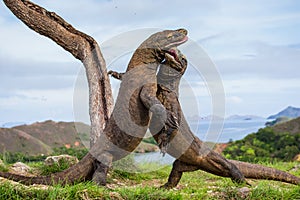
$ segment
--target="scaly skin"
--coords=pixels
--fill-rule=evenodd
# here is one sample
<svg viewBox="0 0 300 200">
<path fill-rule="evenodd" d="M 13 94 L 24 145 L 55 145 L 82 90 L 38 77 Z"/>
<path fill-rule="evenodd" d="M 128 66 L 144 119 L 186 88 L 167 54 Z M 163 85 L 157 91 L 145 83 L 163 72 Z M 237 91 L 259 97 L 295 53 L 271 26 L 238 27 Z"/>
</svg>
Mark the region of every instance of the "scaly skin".
<svg viewBox="0 0 300 200">
<path fill-rule="evenodd" d="M 89 180 L 91 179 L 100 185 L 105 185 L 107 172 L 113 160 L 117 160 L 127 155 L 135 149 L 141 141 L 147 130 L 150 118 L 149 115 L 149 109 L 155 117 L 156 116 L 161 119 L 160 124 L 166 123 L 172 125 L 169 121 L 171 119 L 160 102 L 156 97 L 156 73 L 158 65 L 163 61 L 166 51 L 173 47 L 184 43 L 187 39 L 187 31 L 184 29 L 168 30 L 154 34 L 144 41 L 135 52 L 129 63 L 126 74 L 123 79 L 113 112 L 104 130 L 104 134 L 102 134 L 86 156 L 77 164 L 62 172 L 56 173 L 49 176 L 28 177 L 10 173 L 0 172 L 0 176 L 29 185 L 32 184 L 44 184 L 48 185 L 57 184 L 71 184 L 76 181 Z"/>
<path fill-rule="evenodd" d="M 233 160 L 227 160 L 217 153 L 207 148 L 203 142 L 193 134 L 188 125 L 182 112 L 180 104 L 178 100 L 178 92 L 180 77 L 185 71 L 187 64 L 185 58 L 178 51 L 177 55 L 177 59 L 182 62 L 175 62 L 167 56 L 166 57 L 166 64 L 161 67 L 157 75 L 158 83 L 163 86 L 158 87 L 157 94 L 158 99 L 162 102 L 166 109 L 173 113 L 176 113 L 180 125 L 178 130 L 173 131 L 170 137 L 169 147 L 166 151 L 178 159 L 173 164 L 173 168 L 169 177 L 168 182 L 163 186 L 166 188 L 171 188 L 176 186 L 180 180 L 183 172 L 194 171 L 200 169 L 224 177 L 230 177 L 235 181 L 241 180 L 241 178 L 236 168 L 237 168 L 241 171 L 245 178 L 264 179 L 280 181 L 295 184 L 300 184 L 300 178 L 285 172 L 271 168 L 256 164 L 252 164 Z M 182 144 L 184 140 L 188 144 L 192 139 L 192 143 L 181 156 L 178 146 L 178 144 Z M 176 63 L 181 65 L 182 69 L 177 71 L 172 70 L 177 68 L 173 66 L 170 69 L 170 65 L 176 65 Z M 164 133 L 153 136 L 159 142 L 159 135 Z M 170 73 L 171 70 L 174 73 Z"/>
<path fill-rule="evenodd" d="M 300 184 L 300 178 L 285 172 L 260 165 L 243 162 L 232 160 L 228 160 L 224 158 L 219 154 L 211 150 L 198 138 L 192 133 L 182 112 L 180 104 L 178 100 L 178 90 L 181 77 L 186 70 L 187 64 L 185 57 L 175 48 L 172 53 L 177 55 L 175 60 L 173 56 L 166 55 L 166 62 L 161 66 L 157 76 L 158 87 L 157 92 L 157 97 L 169 112 L 171 112 L 178 121 L 179 125 L 179 130 L 169 128 L 168 130 L 162 130 L 155 134 L 153 135 L 158 144 L 166 143 L 160 147 L 164 153 L 165 151 L 174 157 L 177 158 L 173 164 L 173 167 L 167 183 L 162 187 L 167 188 L 174 188 L 179 182 L 183 173 L 200 169 L 224 177 L 230 177 L 234 181 L 240 182 L 244 180 L 243 177 L 247 178 L 275 180 L 295 184 Z M 151 123 L 150 128 L 151 132 L 154 133 L 158 130 L 155 123 Z M 123 75 L 116 72 L 111 73 L 117 78 Z M 243 175 L 240 174 L 241 171 Z"/>
</svg>

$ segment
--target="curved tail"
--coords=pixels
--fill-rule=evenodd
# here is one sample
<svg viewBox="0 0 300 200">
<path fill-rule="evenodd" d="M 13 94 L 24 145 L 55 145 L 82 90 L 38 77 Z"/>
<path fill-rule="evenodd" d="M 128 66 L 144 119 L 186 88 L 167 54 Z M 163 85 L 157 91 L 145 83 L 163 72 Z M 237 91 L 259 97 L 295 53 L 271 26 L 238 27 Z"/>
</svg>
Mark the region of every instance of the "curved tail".
<svg viewBox="0 0 300 200">
<path fill-rule="evenodd" d="M 51 185 L 60 184 L 64 185 L 68 184 L 72 184 L 78 181 L 85 180 L 90 180 L 92 176 L 94 159 L 91 154 L 87 154 L 80 162 L 65 170 L 61 172 L 55 173 L 48 176 L 41 176 L 31 177 L 20 175 L 15 174 L 7 172 L 0 172 L 0 176 L 7 179 L 22 183 L 22 184 L 29 185 L 36 184 Z"/>
<path fill-rule="evenodd" d="M 263 179 L 279 181 L 294 184 L 296 185 L 300 185 L 300 178 L 289 173 L 269 167 L 264 166 L 257 164 L 252 164 L 250 163 L 233 160 L 229 160 L 231 163 L 235 164 L 238 168 L 243 174 L 245 178 L 259 179 Z"/>
</svg>

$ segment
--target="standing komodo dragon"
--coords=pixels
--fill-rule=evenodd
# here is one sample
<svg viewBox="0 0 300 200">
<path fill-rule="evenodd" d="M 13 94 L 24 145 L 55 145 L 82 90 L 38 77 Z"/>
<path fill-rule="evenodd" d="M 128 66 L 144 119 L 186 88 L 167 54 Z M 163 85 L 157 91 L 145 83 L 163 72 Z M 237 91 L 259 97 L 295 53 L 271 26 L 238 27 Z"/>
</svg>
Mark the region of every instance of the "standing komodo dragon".
<svg viewBox="0 0 300 200">
<path fill-rule="evenodd" d="M 157 97 L 168 111 L 172 112 L 174 116 L 178 120 L 179 128 L 178 130 L 164 129 L 155 134 L 158 129 L 154 123 L 157 119 L 151 120 L 150 130 L 162 151 L 163 153 L 166 151 L 175 158 L 177 158 L 173 164 L 173 167 L 167 183 L 162 187 L 167 188 L 174 188 L 179 182 L 183 172 L 194 171 L 200 169 L 224 177 L 232 177 L 229 170 L 236 166 L 243 174 L 245 178 L 264 179 L 280 181 L 300 185 L 300 178 L 283 171 L 282 171 L 256 164 L 252 164 L 233 160 L 229 160 L 229 162 L 219 154 L 211 150 L 197 137 L 192 133 L 184 116 L 178 99 L 179 91 L 179 82 L 187 67 L 187 61 L 186 59 L 177 48 L 171 48 L 166 54 L 164 64 L 160 66 L 157 76 Z M 124 74 L 112 71 L 108 72 L 115 78 L 121 79 Z"/>
<path fill-rule="evenodd" d="M 173 126 L 171 115 L 167 113 L 164 108 L 156 97 L 156 76 L 157 68 L 164 59 L 165 53 L 171 48 L 179 45 L 183 43 L 187 40 L 187 31 L 183 29 L 176 30 L 166 30 L 152 35 L 140 45 L 133 55 L 128 65 L 127 72 L 123 79 L 113 112 L 102 134 L 86 156 L 78 163 L 67 170 L 47 176 L 28 177 L 5 172 L 0 172 L 0 176 L 29 185 L 32 184 L 45 184 L 49 185 L 56 184 L 71 184 L 76 181 L 93 179 L 98 185 L 106 185 L 106 179 L 107 171 L 112 162 L 121 158 L 127 155 L 135 149 L 141 141 L 147 130 L 150 121 L 149 110 L 156 116 L 161 119 L 162 127 L 166 123 L 173 129 L 178 128 Z"/>
</svg>

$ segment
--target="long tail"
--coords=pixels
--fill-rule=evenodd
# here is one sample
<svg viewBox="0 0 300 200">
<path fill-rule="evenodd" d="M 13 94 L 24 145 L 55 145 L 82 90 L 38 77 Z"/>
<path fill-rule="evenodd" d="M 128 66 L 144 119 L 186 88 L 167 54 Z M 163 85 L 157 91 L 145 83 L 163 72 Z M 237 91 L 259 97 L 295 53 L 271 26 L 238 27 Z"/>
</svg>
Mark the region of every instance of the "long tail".
<svg viewBox="0 0 300 200">
<path fill-rule="evenodd" d="M 51 185 L 60 184 L 64 185 L 69 184 L 73 184 L 78 181 L 85 180 L 90 180 L 92 176 L 93 168 L 93 162 L 94 160 L 91 154 L 87 154 L 80 162 L 74 165 L 68 169 L 61 172 L 55 173 L 48 176 L 42 176 L 32 177 L 24 176 L 6 172 L 0 172 L 0 176 L 7 179 L 22 183 L 22 184 L 29 185 L 36 184 Z"/>
<path fill-rule="evenodd" d="M 283 171 L 268 167 L 257 164 L 253 164 L 234 160 L 230 160 L 231 163 L 235 164 L 238 168 L 243 174 L 245 178 L 259 179 L 263 179 L 279 181 L 293 184 L 298 185 L 300 185 L 300 178 L 289 173 Z"/>
</svg>

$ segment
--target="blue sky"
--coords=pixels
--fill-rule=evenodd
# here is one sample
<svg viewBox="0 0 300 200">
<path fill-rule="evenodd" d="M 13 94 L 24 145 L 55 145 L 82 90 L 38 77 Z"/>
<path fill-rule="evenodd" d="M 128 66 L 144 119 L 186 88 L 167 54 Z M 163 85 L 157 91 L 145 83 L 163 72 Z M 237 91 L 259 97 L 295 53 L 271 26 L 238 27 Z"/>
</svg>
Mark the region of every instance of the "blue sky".
<svg viewBox="0 0 300 200">
<path fill-rule="evenodd" d="M 46 0 L 36 0 L 34 2 L 58 14 L 78 29 L 93 36 L 100 45 L 111 38 L 122 33 L 133 30 L 147 28 L 172 29 L 183 27 L 189 31 L 189 38 L 201 46 L 215 64 L 223 83 L 225 95 L 226 115 L 239 114 L 252 114 L 266 117 L 277 112 L 290 105 L 300 108 L 300 36 L 300 1 L 264 0 L 247 1 L 219 0 L 204 1 L 194 0 L 178 1 L 155 0 L 107 1 L 85 0 L 70 1 Z M 73 113 L 73 100 L 74 86 L 79 72 L 82 68 L 82 64 L 53 42 L 29 29 L 16 18 L 1 1 L 0 6 L 0 41 L 1 45 L 0 58 L 0 124 L 12 121 L 32 122 L 49 119 L 70 121 L 74 120 Z M 211 114 L 211 97 L 205 82 L 199 75 L 195 76 L 193 67 L 189 67 L 185 75 L 181 88 L 182 94 L 180 98 L 186 115 L 194 115 L 196 106 L 199 114 L 203 116 Z M 188 85 L 194 93 L 190 99 L 186 93 Z M 123 57 L 118 63 L 125 66 L 128 61 Z M 113 88 L 116 88 L 116 82 L 113 82 Z"/>
</svg>

